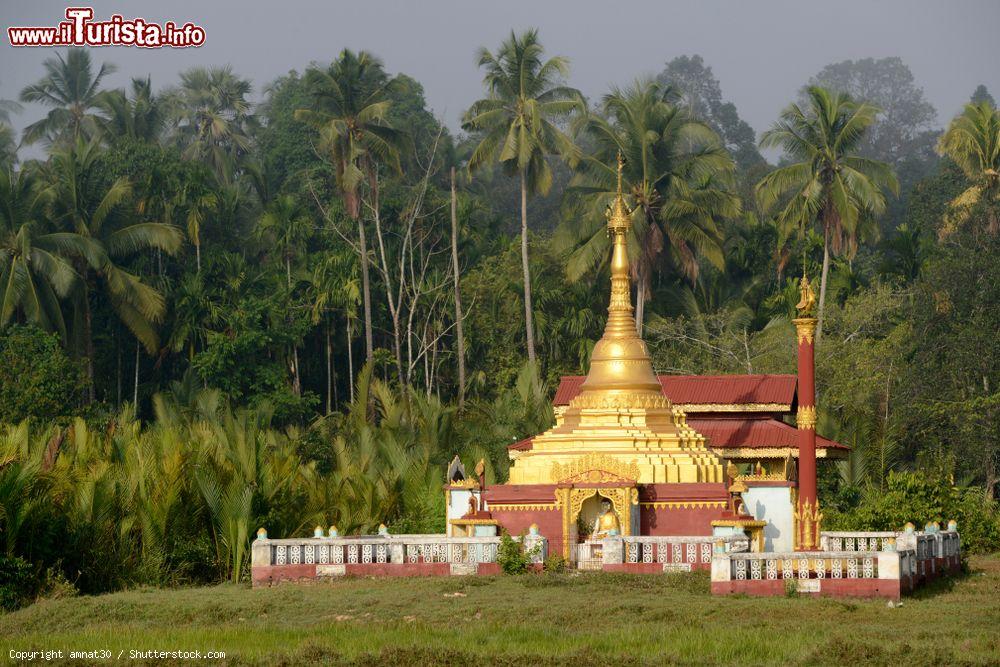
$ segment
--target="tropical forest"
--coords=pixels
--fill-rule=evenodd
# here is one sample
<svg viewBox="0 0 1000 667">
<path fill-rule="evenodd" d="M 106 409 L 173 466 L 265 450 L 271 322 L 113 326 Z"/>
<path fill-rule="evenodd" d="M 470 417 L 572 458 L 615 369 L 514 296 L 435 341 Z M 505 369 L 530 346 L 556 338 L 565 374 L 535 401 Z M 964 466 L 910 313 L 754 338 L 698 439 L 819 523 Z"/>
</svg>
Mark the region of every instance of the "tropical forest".
<svg viewBox="0 0 1000 667">
<path fill-rule="evenodd" d="M 627 71 L 599 97 L 575 89 L 572 62 L 546 49 L 543 33 L 517 30 L 474 55 L 483 86 L 456 126 L 428 106 L 421 82 L 367 50 L 344 50 L 271 81 L 252 81 L 226 63 L 189 68 L 168 85 L 144 77 L 113 89 L 114 50 L 54 49 L 18 99 L 0 101 L 0 607 L 14 608 L 56 589 L 92 594 L 134 587 L 246 581 L 255 531 L 290 537 L 335 524 L 343 534 L 443 532 L 445 469 L 456 454 L 470 470 L 483 459 L 490 484 L 507 479 L 508 446 L 553 424 L 552 397 L 561 376 L 584 374 L 607 317 L 609 254 L 606 213 L 619 177 L 631 214 L 629 243 L 636 321 L 660 375 L 795 373 L 795 308 L 803 274 L 817 286 L 816 374 L 819 433 L 851 447 L 848 459 L 819 462 L 826 526 L 885 531 L 912 522 L 957 520 L 969 552 L 1000 550 L 1000 109 L 984 85 L 946 109 L 934 109 L 905 61 L 893 57 L 835 61 L 804 81 L 769 127 L 753 129 L 726 96 L 708 61 L 692 53 L 661 63 L 655 76 Z M 15 132 L 23 104 L 46 110 Z"/>
</svg>

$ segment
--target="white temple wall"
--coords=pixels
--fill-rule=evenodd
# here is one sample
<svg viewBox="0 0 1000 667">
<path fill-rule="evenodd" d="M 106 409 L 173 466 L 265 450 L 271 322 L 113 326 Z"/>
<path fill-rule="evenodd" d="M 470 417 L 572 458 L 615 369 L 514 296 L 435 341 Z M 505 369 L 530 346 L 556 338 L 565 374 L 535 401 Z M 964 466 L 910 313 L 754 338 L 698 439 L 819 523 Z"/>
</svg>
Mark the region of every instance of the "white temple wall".
<svg viewBox="0 0 1000 667">
<path fill-rule="evenodd" d="M 453 536 L 453 527 L 451 523 L 451 519 L 459 519 L 465 515 L 469 510 L 469 500 L 473 493 L 472 489 L 454 488 L 450 488 L 448 496 L 446 531 L 447 536 Z"/>
<path fill-rule="evenodd" d="M 747 482 L 748 490 L 742 496 L 747 511 L 757 519 L 769 522 L 764 528 L 765 551 L 792 551 L 794 547 L 794 506 L 792 500 L 792 488 L 788 486 L 753 486 L 751 482 Z"/>
</svg>

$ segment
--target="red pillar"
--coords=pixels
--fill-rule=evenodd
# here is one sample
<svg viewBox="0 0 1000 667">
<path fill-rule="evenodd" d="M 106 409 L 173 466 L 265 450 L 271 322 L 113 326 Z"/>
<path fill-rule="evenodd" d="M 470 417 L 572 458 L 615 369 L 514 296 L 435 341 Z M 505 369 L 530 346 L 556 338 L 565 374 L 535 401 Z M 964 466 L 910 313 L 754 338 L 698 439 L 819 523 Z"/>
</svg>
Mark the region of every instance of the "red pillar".
<svg viewBox="0 0 1000 667">
<path fill-rule="evenodd" d="M 798 471 L 797 544 L 799 549 L 810 550 L 819 547 L 819 521 L 821 517 L 818 510 L 816 461 L 816 423 L 815 390 L 814 337 L 817 320 L 811 317 L 803 317 L 792 320 L 796 327 L 798 346 L 798 409 L 796 420 L 798 431 Z"/>
</svg>

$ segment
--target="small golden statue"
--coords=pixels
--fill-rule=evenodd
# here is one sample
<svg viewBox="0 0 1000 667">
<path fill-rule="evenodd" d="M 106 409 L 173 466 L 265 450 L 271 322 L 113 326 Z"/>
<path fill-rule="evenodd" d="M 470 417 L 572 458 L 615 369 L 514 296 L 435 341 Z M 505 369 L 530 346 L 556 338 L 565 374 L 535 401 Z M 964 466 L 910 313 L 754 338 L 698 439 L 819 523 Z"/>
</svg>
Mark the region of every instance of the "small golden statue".
<svg viewBox="0 0 1000 667">
<path fill-rule="evenodd" d="M 591 537 L 593 539 L 599 539 L 616 536 L 621 534 L 619 519 L 612 508 L 612 503 L 608 500 L 602 501 L 602 513 L 595 521 Z"/>
<path fill-rule="evenodd" d="M 795 305 L 800 317 L 811 317 L 814 311 L 816 303 L 816 298 L 808 278 L 803 274 L 800 284 L 800 301 Z"/>
</svg>

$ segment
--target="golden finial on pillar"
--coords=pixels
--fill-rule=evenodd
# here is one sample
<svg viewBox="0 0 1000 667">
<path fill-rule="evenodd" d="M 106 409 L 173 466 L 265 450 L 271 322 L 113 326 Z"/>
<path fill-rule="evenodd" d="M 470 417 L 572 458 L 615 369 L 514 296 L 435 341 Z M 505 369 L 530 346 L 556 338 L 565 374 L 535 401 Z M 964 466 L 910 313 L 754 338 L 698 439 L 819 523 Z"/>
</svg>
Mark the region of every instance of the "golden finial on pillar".
<svg viewBox="0 0 1000 667">
<path fill-rule="evenodd" d="M 809 280 L 806 275 L 804 270 L 800 283 L 800 301 L 795 305 L 800 318 L 811 317 L 814 311 L 816 303 L 816 298 Z"/>
</svg>

